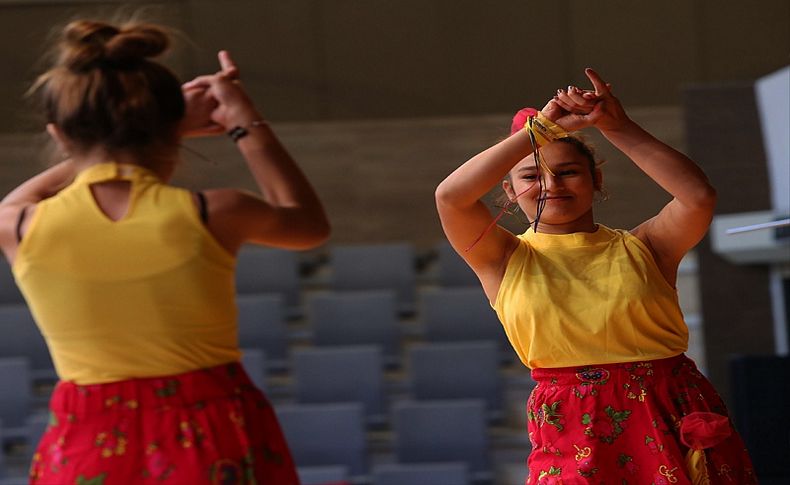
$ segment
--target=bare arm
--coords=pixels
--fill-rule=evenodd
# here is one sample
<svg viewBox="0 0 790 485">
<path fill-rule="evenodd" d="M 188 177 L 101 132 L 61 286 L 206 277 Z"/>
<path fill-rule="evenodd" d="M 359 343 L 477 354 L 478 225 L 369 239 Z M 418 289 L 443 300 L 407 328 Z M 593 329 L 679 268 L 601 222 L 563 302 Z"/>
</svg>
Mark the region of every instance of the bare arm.
<svg viewBox="0 0 790 485">
<path fill-rule="evenodd" d="M 516 237 L 504 229 L 496 225 L 479 240 L 475 242 L 493 223 L 494 219 L 481 199 L 486 193 L 499 184 L 513 166 L 533 151 L 528 135 L 521 131 L 473 157 L 453 172 L 438 185 L 435 194 L 437 208 L 443 229 L 451 245 L 478 275 L 490 300 L 494 300 L 506 260 L 516 246 Z M 474 243 L 474 247 L 467 250 Z"/>
<path fill-rule="evenodd" d="M 678 265 L 684 254 L 698 243 L 706 232 L 712 219 L 716 198 L 715 190 L 701 169 L 689 158 L 654 137 L 634 122 L 629 119 L 618 100 L 613 96 L 608 85 L 594 71 L 587 69 L 587 74 L 593 84 L 599 102 L 587 118 L 610 142 L 632 160 L 640 169 L 674 198 L 655 216 L 641 224 L 632 231 L 650 247 L 668 281 L 674 284 Z"/>
<path fill-rule="evenodd" d="M 683 256 L 703 238 L 711 222 L 716 203 L 716 192 L 701 169 L 689 158 L 655 138 L 633 122 L 631 122 L 616 130 L 602 130 L 603 135 L 632 160 L 643 171 L 674 198 L 661 209 L 659 213 L 634 229 L 633 233 L 645 242 L 652 250 L 667 280 L 674 285 L 677 268 Z"/>
<path fill-rule="evenodd" d="M 224 131 L 239 127 L 245 128 L 249 132 L 236 143 L 260 190 L 260 195 L 228 188 L 205 191 L 209 207 L 209 228 L 226 248 L 234 252 L 244 242 L 250 242 L 297 249 L 314 247 L 324 242 L 329 235 L 329 223 L 320 200 L 306 177 L 266 123 L 258 123 L 263 119 L 236 79 L 238 71 L 227 53 L 223 51 L 219 54 L 223 70 L 212 76 L 203 76 L 185 85 L 185 89 L 204 88 L 217 102 L 210 119 Z"/>
</svg>

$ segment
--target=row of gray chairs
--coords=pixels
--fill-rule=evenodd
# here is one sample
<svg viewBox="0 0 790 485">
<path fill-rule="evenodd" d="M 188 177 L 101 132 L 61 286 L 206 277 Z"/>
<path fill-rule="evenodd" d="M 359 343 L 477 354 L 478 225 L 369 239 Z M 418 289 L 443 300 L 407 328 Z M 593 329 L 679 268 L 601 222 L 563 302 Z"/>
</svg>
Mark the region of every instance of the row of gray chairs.
<svg viewBox="0 0 790 485">
<path fill-rule="evenodd" d="M 498 349 L 494 342 L 481 341 L 477 342 L 415 343 L 407 349 L 405 380 L 402 386 L 396 386 L 399 392 L 391 392 L 383 371 L 383 356 L 380 348 L 373 346 L 361 346 L 295 349 L 293 353 L 293 388 L 290 392 L 297 403 L 361 402 L 367 422 L 372 425 L 384 423 L 388 404 L 394 394 L 406 394 L 417 400 L 472 398 L 481 399 L 485 402 L 489 417 L 495 420 L 503 415 L 504 407 L 502 375 L 499 371 Z M 245 349 L 242 361 L 252 380 L 266 392 L 264 353 L 256 349 Z"/>
<path fill-rule="evenodd" d="M 372 344 L 380 346 L 388 363 L 398 363 L 404 334 L 397 312 L 396 296 L 392 291 L 382 290 L 348 292 L 318 292 L 310 296 L 305 305 L 312 341 L 317 346 L 362 345 Z M 497 341 L 503 360 L 512 360 L 513 354 L 501 325 L 484 294 L 479 288 L 427 288 L 419 291 L 417 317 L 422 338 L 429 342 L 487 340 Z M 239 309 L 239 340 L 242 347 L 259 348 L 265 351 L 274 368 L 287 367 L 290 333 L 284 318 L 284 304 L 280 296 L 269 294 L 265 295 L 240 295 L 237 300 Z"/>
<path fill-rule="evenodd" d="M 394 462 L 398 464 L 424 464 L 448 462 L 464 463 L 474 479 L 490 477 L 491 465 L 488 448 L 488 432 L 484 400 L 464 400 L 401 401 L 394 404 L 391 411 Z M 352 477 L 368 476 L 372 468 L 367 447 L 363 406 L 359 403 L 335 403 L 331 404 L 301 404 L 280 406 L 275 410 L 297 466 L 302 467 L 316 467 L 339 466 L 344 467 Z"/>
<path fill-rule="evenodd" d="M 406 243 L 347 245 L 332 246 L 328 250 L 329 277 L 326 283 L 327 288 L 337 291 L 353 291 L 378 289 L 395 291 L 398 312 L 410 313 L 414 310 L 417 273 L 417 258 L 413 245 Z M 283 296 L 289 315 L 297 314 L 300 301 L 300 289 L 299 266 L 297 255 L 293 252 L 250 246 L 245 246 L 238 255 L 236 288 L 239 294 L 276 293 Z M 457 287 L 478 286 L 478 280 L 472 271 L 445 241 L 435 246 L 436 260 L 435 283 L 441 287 Z"/>
</svg>

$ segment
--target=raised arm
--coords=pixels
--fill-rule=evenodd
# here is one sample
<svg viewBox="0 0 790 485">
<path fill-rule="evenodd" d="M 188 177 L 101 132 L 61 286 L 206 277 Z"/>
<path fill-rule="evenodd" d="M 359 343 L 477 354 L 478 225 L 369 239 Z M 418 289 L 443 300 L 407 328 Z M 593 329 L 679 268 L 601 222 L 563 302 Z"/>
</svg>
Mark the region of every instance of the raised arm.
<svg viewBox="0 0 790 485">
<path fill-rule="evenodd" d="M 261 194 L 231 189 L 214 189 L 205 192 L 209 210 L 208 227 L 225 247 L 234 252 L 244 241 L 286 248 L 301 249 L 317 246 L 325 241 L 329 233 L 329 223 L 321 203 L 310 183 L 257 110 L 237 79 L 238 71 L 227 53 L 223 51 L 218 55 L 223 70 L 212 76 L 202 76 L 185 85 L 185 90 L 203 89 L 218 102 L 210 117 L 212 122 L 221 127 L 223 132 L 234 130 L 242 135 L 236 139 L 236 145 L 244 158 Z"/>
<path fill-rule="evenodd" d="M 454 171 L 438 185 L 435 194 L 437 208 L 444 231 L 452 246 L 477 274 L 489 299 L 494 302 L 508 259 L 517 245 L 517 238 L 505 229 L 495 224 L 495 220 L 481 199 L 493 188 L 499 186 L 514 166 L 534 151 L 528 133 L 522 129 L 504 140 L 476 155 Z M 573 130 L 582 120 L 578 115 L 564 112 L 553 100 L 542 109 L 544 115 L 567 130 Z M 583 111 L 585 102 L 579 90 L 572 94 Z"/>
<path fill-rule="evenodd" d="M 674 198 L 656 215 L 638 226 L 632 232 L 650 247 L 666 278 L 674 285 L 678 265 L 684 254 L 700 241 L 710 225 L 716 200 L 716 192 L 701 169 L 689 158 L 654 137 L 627 116 L 620 103 L 612 94 L 610 88 L 595 71 L 587 68 L 586 73 L 593 85 L 599 102 L 595 109 L 588 117 L 589 121 L 616 147 L 627 156 L 646 174 Z"/>
</svg>

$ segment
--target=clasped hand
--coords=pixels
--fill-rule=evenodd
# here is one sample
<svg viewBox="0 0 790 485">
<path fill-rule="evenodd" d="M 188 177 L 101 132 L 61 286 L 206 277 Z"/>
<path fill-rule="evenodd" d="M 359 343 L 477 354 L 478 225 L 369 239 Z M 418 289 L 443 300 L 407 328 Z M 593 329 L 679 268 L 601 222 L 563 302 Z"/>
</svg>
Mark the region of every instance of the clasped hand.
<svg viewBox="0 0 790 485">
<path fill-rule="evenodd" d="M 542 110 L 543 115 L 560 126 L 567 131 L 574 131 L 593 126 L 602 131 L 611 131 L 619 129 L 629 120 L 620 102 L 611 92 L 611 85 L 605 82 L 593 69 L 587 68 L 584 72 L 593 85 L 594 90 L 583 90 L 570 85 L 567 90 L 560 89 L 554 97 L 546 104 Z"/>
</svg>

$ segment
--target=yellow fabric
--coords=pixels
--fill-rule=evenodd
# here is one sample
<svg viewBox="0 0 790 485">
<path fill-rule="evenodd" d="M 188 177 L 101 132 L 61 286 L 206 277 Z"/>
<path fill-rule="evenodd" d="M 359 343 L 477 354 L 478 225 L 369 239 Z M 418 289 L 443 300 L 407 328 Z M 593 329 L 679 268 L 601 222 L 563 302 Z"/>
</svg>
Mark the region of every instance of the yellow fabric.
<svg viewBox="0 0 790 485">
<path fill-rule="evenodd" d="M 692 485 L 710 485 L 710 477 L 708 472 L 706 456 L 704 450 L 699 450 L 689 449 L 686 456 L 686 463 Z"/>
<path fill-rule="evenodd" d="M 663 277 L 647 247 L 638 239 L 626 231 L 610 229 L 599 224 L 596 232 L 555 235 L 536 233 L 531 229 L 519 237 L 520 242 L 510 259 L 494 305 L 510 341 L 523 363 L 531 368 L 549 368 L 658 359 L 677 355 L 687 350 L 688 330 L 679 307 L 676 292 Z"/>
<path fill-rule="evenodd" d="M 55 196 L 39 203 L 20 246 L 13 267 L 15 278 L 48 345 L 59 377 L 80 384 L 101 383 L 133 378 L 175 374 L 238 360 L 240 353 L 238 349 L 234 279 L 235 258 L 221 247 L 203 225 L 190 192 L 164 184 L 152 173 L 140 167 L 105 162 L 82 171 L 73 183 Z M 95 203 L 90 184 L 109 180 L 128 180 L 131 184 L 129 207 L 125 216 L 116 222 L 109 219 Z"/>
</svg>

